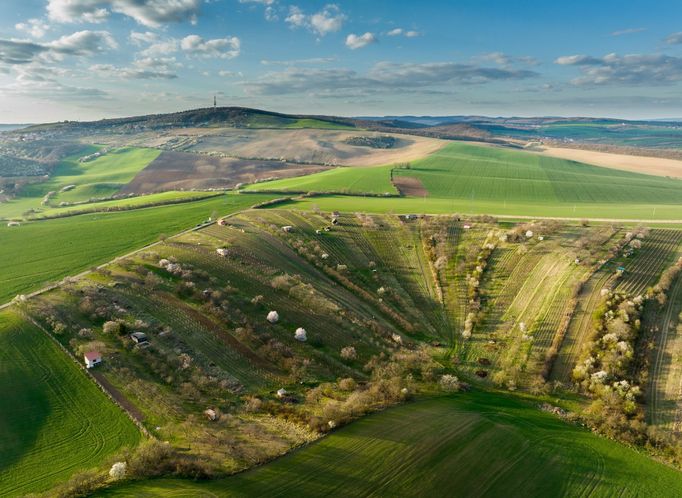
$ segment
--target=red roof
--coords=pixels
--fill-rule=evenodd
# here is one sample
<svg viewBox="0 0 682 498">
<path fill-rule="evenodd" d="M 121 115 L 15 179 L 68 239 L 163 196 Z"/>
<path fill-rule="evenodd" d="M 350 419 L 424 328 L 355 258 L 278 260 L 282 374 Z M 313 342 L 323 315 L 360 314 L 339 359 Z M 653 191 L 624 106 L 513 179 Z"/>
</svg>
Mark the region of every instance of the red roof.
<svg viewBox="0 0 682 498">
<path fill-rule="evenodd" d="M 92 361 L 101 358 L 101 354 L 97 352 L 93 351 L 89 352 L 86 352 L 84 355 L 85 359 Z"/>
</svg>

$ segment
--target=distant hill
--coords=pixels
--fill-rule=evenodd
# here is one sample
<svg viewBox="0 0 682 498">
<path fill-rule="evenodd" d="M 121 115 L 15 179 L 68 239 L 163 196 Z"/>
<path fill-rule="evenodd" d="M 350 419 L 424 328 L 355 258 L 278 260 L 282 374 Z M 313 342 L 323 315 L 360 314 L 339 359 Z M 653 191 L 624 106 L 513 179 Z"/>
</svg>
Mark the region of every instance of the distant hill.
<svg viewBox="0 0 682 498">
<path fill-rule="evenodd" d="M 30 126 L 32 126 L 29 124 L 0 124 L 0 132 L 10 131 L 23 128 Z"/>
</svg>

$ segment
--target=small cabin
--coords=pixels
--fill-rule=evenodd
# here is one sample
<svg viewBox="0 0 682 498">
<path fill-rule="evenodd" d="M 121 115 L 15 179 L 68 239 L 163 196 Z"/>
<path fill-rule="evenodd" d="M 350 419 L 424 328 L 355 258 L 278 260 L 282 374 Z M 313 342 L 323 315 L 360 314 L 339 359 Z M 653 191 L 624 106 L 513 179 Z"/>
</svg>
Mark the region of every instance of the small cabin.
<svg viewBox="0 0 682 498">
<path fill-rule="evenodd" d="M 216 252 L 219 256 L 224 257 L 228 256 L 229 252 L 230 251 L 226 248 L 219 248 L 215 250 L 217 251 Z"/>
<path fill-rule="evenodd" d="M 221 220 L 220 218 L 217 222 L 217 224 L 220 226 L 225 226 L 226 224 L 226 220 L 221 218 Z"/>
<path fill-rule="evenodd" d="M 92 368 L 101 363 L 102 363 L 102 358 L 101 353 L 94 351 L 84 353 L 84 358 L 85 364 L 88 369 Z"/>
<path fill-rule="evenodd" d="M 293 231 L 293 226 L 287 225 L 288 226 L 283 226 L 282 229 L 284 232 L 289 233 Z"/>
<path fill-rule="evenodd" d="M 139 345 L 144 343 L 148 343 L 148 338 L 146 334 L 142 332 L 136 332 L 130 335 L 131 338 L 134 343 Z"/>
<path fill-rule="evenodd" d="M 284 388 L 280 388 L 276 393 L 278 398 L 282 398 L 286 396 L 288 394 L 286 390 Z"/>
</svg>

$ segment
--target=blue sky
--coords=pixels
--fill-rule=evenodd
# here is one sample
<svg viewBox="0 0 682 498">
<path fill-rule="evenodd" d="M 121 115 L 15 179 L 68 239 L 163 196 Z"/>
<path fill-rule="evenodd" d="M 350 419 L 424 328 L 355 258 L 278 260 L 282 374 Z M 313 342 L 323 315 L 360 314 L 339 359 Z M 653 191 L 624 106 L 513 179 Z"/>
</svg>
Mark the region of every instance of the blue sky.
<svg viewBox="0 0 682 498">
<path fill-rule="evenodd" d="M 291 0 L 3 0 L 0 4 L 0 122 L 34 122 L 67 119 L 87 119 L 179 110 L 210 105 L 216 93 L 220 105 L 242 105 L 288 112 L 349 115 L 428 114 L 543 115 L 581 115 L 644 118 L 682 117 L 682 1 L 522 1 L 465 0 L 412 2 L 380 0 L 323 2 Z"/>
</svg>

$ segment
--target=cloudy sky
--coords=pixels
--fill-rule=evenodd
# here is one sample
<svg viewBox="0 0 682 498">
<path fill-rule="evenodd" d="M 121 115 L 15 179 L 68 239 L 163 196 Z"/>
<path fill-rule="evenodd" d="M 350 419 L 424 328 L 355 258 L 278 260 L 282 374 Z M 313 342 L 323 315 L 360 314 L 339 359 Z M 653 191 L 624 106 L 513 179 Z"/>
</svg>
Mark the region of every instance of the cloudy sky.
<svg viewBox="0 0 682 498">
<path fill-rule="evenodd" d="M 348 115 L 432 114 L 539 115 L 581 115 L 644 118 L 682 117 L 682 3 L 678 0 L 562 0 L 422 0 L 339 0 L 333 3 L 298 0 L 0 0 L 0 123 L 38 122 L 68 119 L 95 119 L 209 106 L 215 94 L 220 105 L 241 105 L 287 112 Z"/>
</svg>

